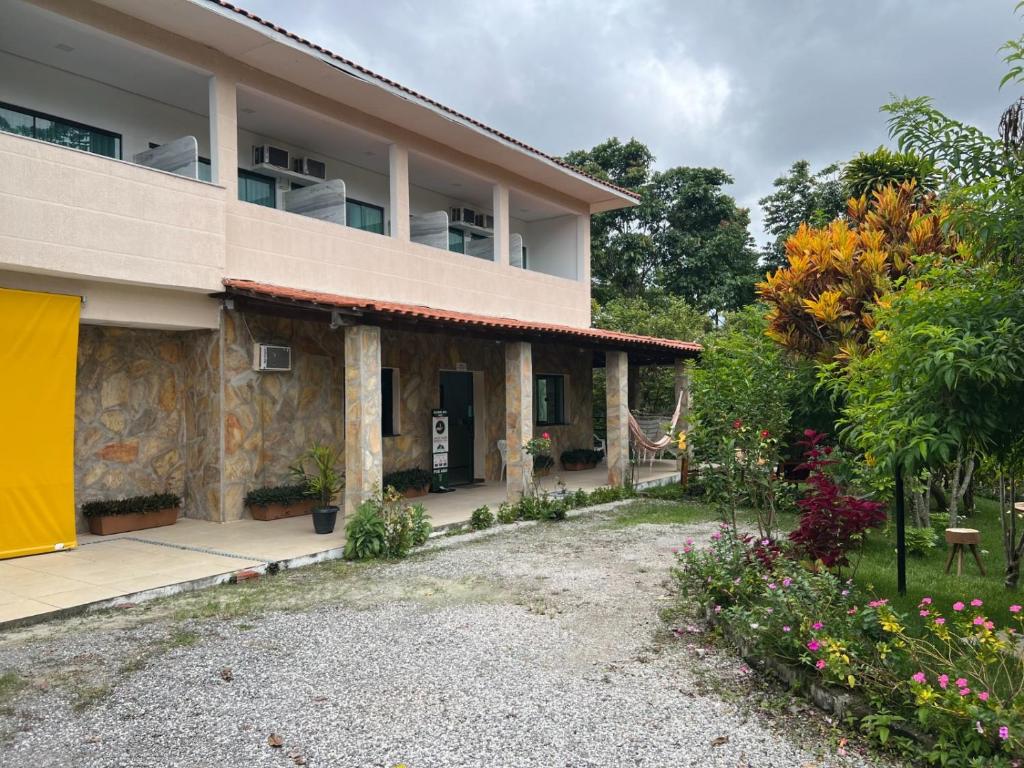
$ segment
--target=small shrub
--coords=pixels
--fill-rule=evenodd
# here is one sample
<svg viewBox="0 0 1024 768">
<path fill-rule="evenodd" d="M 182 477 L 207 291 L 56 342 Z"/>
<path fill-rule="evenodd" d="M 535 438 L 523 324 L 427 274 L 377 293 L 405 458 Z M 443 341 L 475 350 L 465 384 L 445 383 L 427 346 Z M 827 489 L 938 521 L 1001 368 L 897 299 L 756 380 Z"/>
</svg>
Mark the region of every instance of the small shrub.
<svg viewBox="0 0 1024 768">
<path fill-rule="evenodd" d="M 483 530 L 489 528 L 494 525 L 495 519 L 494 515 L 490 510 L 488 506 L 484 505 L 472 511 L 470 522 L 470 527 L 475 530 Z"/>
<path fill-rule="evenodd" d="M 502 502 L 499 507 L 496 516 L 497 522 L 501 524 L 511 524 L 516 522 L 516 510 L 512 505 L 507 502 Z"/>
<path fill-rule="evenodd" d="M 84 518 L 152 512 L 170 508 L 177 508 L 181 506 L 181 498 L 178 494 L 166 493 L 161 493 L 114 500 L 102 500 L 82 503 L 81 511 Z"/>
<path fill-rule="evenodd" d="M 540 520 L 543 516 L 543 511 L 539 497 L 527 496 L 523 496 L 515 505 L 517 519 L 524 520 Z"/>
<path fill-rule="evenodd" d="M 412 544 L 414 547 L 423 545 L 429 538 L 433 530 L 433 527 L 423 505 L 421 504 L 416 504 L 412 506 L 410 515 L 411 519 L 412 539 Z"/>
<path fill-rule="evenodd" d="M 247 494 L 244 501 L 246 506 L 268 506 L 272 504 L 290 505 L 303 501 L 308 501 L 310 496 L 308 485 L 303 483 L 263 487 L 250 490 Z"/>
<path fill-rule="evenodd" d="M 371 499 L 360 504 L 355 513 L 346 526 L 346 541 L 344 551 L 344 558 L 352 560 L 361 560 L 372 559 L 386 556 L 387 550 L 387 529 L 375 503 Z"/>
<path fill-rule="evenodd" d="M 943 536 L 945 531 L 949 526 L 950 522 L 950 517 L 948 513 L 938 512 L 933 512 L 930 516 L 930 522 L 932 527 L 938 536 Z"/>
<path fill-rule="evenodd" d="M 936 547 L 938 537 L 935 531 L 931 528 L 921 528 L 911 527 L 906 529 L 905 533 L 905 537 L 907 552 L 915 556 L 923 556 Z"/>
<path fill-rule="evenodd" d="M 400 492 L 404 492 L 408 490 L 418 490 L 430 485 L 432 481 L 432 474 L 428 471 L 417 467 L 415 468 L 396 471 L 383 475 L 383 487 L 391 487 Z"/>
<path fill-rule="evenodd" d="M 565 501 L 569 509 L 578 509 L 588 506 L 589 502 L 589 494 L 582 489 L 577 489 L 575 492 L 569 493 L 565 496 Z"/>
</svg>

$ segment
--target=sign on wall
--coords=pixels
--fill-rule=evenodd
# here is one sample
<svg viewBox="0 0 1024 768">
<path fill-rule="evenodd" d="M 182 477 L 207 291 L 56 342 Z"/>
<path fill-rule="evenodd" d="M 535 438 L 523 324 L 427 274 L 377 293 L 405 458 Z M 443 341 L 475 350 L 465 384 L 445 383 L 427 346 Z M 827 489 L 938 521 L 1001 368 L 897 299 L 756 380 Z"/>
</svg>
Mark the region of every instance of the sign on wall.
<svg viewBox="0 0 1024 768">
<path fill-rule="evenodd" d="M 437 493 L 446 492 L 454 489 L 447 488 L 448 474 L 449 424 L 447 411 L 443 409 L 434 409 L 432 412 L 430 433 L 432 442 L 432 484 L 431 491 Z"/>
</svg>

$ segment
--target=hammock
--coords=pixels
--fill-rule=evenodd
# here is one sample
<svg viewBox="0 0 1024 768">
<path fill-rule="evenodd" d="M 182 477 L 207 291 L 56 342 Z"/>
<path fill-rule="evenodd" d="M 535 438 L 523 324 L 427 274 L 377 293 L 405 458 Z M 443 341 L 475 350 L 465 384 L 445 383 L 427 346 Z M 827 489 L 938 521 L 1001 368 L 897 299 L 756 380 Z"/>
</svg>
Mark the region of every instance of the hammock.
<svg viewBox="0 0 1024 768">
<path fill-rule="evenodd" d="M 647 436 L 631 411 L 628 411 L 628 417 L 629 429 L 632 443 L 641 463 L 645 461 L 649 461 L 649 466 L 653 468 L 653 461 L 671 445 L 675 443 L 675 435 L 678 423 L 681 415 L 683 398 L 686 392 L 680 392 L 670 426 L 667 434 L 654 439 Z"/>
</svg>

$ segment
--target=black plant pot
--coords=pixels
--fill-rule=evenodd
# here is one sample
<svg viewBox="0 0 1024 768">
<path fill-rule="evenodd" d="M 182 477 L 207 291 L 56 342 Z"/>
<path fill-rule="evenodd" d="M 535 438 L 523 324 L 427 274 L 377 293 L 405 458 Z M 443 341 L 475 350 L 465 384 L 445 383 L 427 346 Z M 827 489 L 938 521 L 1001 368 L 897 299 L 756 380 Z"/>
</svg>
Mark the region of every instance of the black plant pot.
<svg viewBox="0 0 1024 768">
<path fill-rule="evenodd" d="M 335 505 L 322 508 L 317 508 L 312 511 L 312 515 L 314 524 L 314 529 L 317 534 L 329 534 L 334 532 L 339 508 Z"/>
</svg>

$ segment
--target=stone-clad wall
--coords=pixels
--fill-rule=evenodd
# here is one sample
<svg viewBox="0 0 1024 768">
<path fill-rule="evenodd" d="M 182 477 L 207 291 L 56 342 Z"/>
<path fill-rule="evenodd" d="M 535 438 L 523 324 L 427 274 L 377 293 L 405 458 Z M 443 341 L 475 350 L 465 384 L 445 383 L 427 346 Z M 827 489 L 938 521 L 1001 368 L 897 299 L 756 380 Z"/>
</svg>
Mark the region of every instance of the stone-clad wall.
<svg viewBox="0 0 1024 768">
<path fill-rule="evenodd" d="M 220 423 L 221 375 L 220 366 L 221 348 L 219 331 L 196 331 L 182 334 L 184 338 L 184 368 L 185 470 L 184 507 L 183 512 L 186 516 L 215 521 L 220 521 L 221 498 L 220 467 L 221 456 Z"/>
<path fill-rule="evenodd" d="M 547 374 L 567 374 L 565 397 L 566 417 L 570 423 L 563 425 L 534 426 L 535 438 L 546 431 L 552 439 L 552 454 L 556 461 L 556 469 L 560 468 L 559 457 L 563 451 L 576 448 L 592 448 L 593 440 L 592 374 L 593 359 L 591 351 L 563 345 L 533 343 L 533 371 L 534 375 Z M 564 478 L 571 488 L 571 472 Z"/>
<path fill-rule="evenodd" d="M 186 334 L 163 331 L 82 325 L 79 335 L 75 421 L 75 496 L 77 523 L 81 529 L 80 507 L 84 501 L 167 491 L 182 494 L 185 474 L 184 438 L 185 432 L 184 401 L 185 379 L 183 362 Z"/>
<path fill-rule="evenodd" d="M 246 493 L 255 487 L 289 481 L 288 467 L 315 441 L 332 445 L 342 451 L 344 443 L 344 337 L 340 330 L 332 331 L 327 324 L 227 311 L 223 314 L 224 372 L 223 433 L 224 449 L 223 519 L 234 520 L 244 516 L 243 500 Z M 257 372 L 252 369 L 253 342 L 285 344 L 292 348 L 292 372 Z"/>
</svg>

